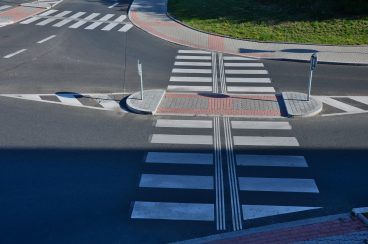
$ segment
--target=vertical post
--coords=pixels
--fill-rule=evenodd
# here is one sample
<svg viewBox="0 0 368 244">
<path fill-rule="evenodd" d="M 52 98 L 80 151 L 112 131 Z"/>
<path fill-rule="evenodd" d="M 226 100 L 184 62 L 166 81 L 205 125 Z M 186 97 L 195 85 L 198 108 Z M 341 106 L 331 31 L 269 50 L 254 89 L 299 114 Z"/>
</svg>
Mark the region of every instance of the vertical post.
<svg viewBox="0 0 368 244">
<path fill-rule="evenodd" d="M 311 88 L 312 84 L 313 74 L 313 70 L 310 70 L 309 80 L 308 87 L 308 92 L 307 101 L 310 101 Z"/>
<path fill-rule="evenodd" d="M 143 78 L 142 65 L 139 61 L 138 59 L 138 71 L 140 78 L 141 93 L 140 91 L 141 95 L 141 99 L 142 101 L 144 99 L 144 95 L 143 88 L 144 90 L 143 85 Z"/>
<path fill-rule="evenodd" d="M 310 101 L 311 90 L 312 86 L 313 72 L 316 68 L 317 62 L 317 54 L 315 53 L 313 53 L 312 57 L 311 55 L 310 64 L 310 73 L 308 86 L 308 90 L 307 101 Z"/>
</svg>

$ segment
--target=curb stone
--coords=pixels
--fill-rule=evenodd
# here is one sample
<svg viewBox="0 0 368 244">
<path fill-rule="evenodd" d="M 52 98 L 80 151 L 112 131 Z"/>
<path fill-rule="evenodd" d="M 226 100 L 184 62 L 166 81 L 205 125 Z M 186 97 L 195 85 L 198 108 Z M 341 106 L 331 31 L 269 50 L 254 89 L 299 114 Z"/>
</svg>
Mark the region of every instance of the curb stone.
<svg viewBox="0 0 368 244">
<path fill-rule="evenodd" d="M 140 100 L 140 92 L 138 92 L 134 93 L 127 98 L 126 103 L 128 109 L 134 112 L 142 114 L 155 114 L 165 94 L 165 90 L 155 89 L 157 90 L 146 90 L 143 92 L 144 98 L 143 100 Z"/>
<path fill-rule="evenodd" d="M 287 113 L 289 117 L 310 117 L 314 116 L 318 114 L 322 111 L 323 106 L 322 102 L 316 99 L 311 96 L 309 101 L 307 101 L 307 94 L 296 92 L 282 92 L 282 96 L 286 109 Z"/>
</svg>

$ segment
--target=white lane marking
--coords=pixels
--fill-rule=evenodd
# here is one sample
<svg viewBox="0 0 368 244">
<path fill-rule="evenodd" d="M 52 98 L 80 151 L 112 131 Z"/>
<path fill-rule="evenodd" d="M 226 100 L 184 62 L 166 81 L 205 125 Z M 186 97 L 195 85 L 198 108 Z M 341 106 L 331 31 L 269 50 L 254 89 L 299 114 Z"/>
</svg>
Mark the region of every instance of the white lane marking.
<svg viewBox="0 0 368 244">
<path fill-rule="evenodd" d="M 227 77 L 226 80 L 226 82 L 243 83 L 271 83 L 271 80 L 268 78 L 233 78 Z"/>
<path fill-rule="evenodd" d="M 110 9 L 115 7 L 120 3 L 116 3 L 112 4 L 112 5 L 108 7 Z"/>
<path fill-rule="evenodd" d="M 57 98 L 63 103 L 74 106 L 82 106 L 84 105 L 80 102 L 79 101 L 75 96 L 76 95 L 70 94 L 56 94 Z"/>
<path fill-rule="evenodd" d="M 157 134 L 153 134 L 151 139 L 151 143 L 175 144 L 204 145 L 211 145 L 213 144 L 213 140 L 212 136 L 202 135 L 177 135 Z"/>
<path fill-rule="evenodd" d="M 121 32 L 126 32 L 133 27 L 133 25 L 129 23 L 127 24 L 126 24 L 121 28 L 117 31 Z"/>
<path fill-rule="evenodd" d="M 226 216 L 225 212 L 224 193 L 224 184 L 222 160 L 221 140 L 220 127 L 220 120 L 218 116 L 213 119 L 214 127 L 214 148 L 215 170 L 215 179 L 216 201 L 216 222 L 217 230 L 226 230 Z"/>
<path fill-rule="evenodd" d="M 170 76 L 170 81 L 173 82 L 212 82 L 212 77 L 182 77 L 172 76 L 171 78 Z"/>
<path fill-rule="evenodd" d="M 217 67 L 216 62 L 217 56 L 215 52 L 212 52 L 211 54 L 212 70 L 212 89 L 214 93 L 218 93 L 219 91 L 218 83 L 217 78 Z M 219 61 L 220 63 L 220 60 Z"/>
<path fill-rule="evenodd" d="M 87 12 L 79 12 L 69 17 L 68 18 L 61 21 L 53 25 L 55 27 L 60 27 L 66 24 L 67 24 L 72 21 L 79 18 L 81 16 L 85 14 Z"/>
<path fill-rule="evenodd" d="M 116 23 L 111 23 L 105 26 L 102 30 L 105 31 L 109 31 L 116 26 L 126 19 L 126 15 L 122 15 L 120 16 L 116 19 L 113 21 Z"/>
<path fill-rule="evenodd" d="M 256 60 L 258 59 L 252 58 L 241 57 L 229 56 L 224 56 L 224 60 L 227 61 L 247 61 L 252 60 L 250 61 Z"/>
<path fill-rule="evenodd" d="M 25 20 L 25 21 L 20 22 L 20 24 L 29 24 L 38 20 L 42 18 L 40 17 L 36 16 L 31 18 Z"/>
<path fill-rule="evenodd" d="M 264 67 L 263 63 L 224 63 L 224 66 L 227 67 Z"/>
<path fill-rule="evenodd" d="M 282 146 L 296 147 L 300 145 L 295 137 L 270 137 L 250 136 L 234 136 L 234 143 L 235 145 L 244 146 L 273 146 L 277 147 Z"/>
<path fill-rule="evenodd" d="M 19 50 L 13 53 L 7 55 L 2 58 L 6 58 L 7 59 L 12 57 L 23 52 L 27 50 L 28 49 L 23 49 Z"/>
<path fill-rule="evenodd" d="M 211 60 L 211 56 L 185 56 L 179 55 L 175 57 L 177 58 L 175 59 L 188 60 Z"/>
<path fill-rule="evenodd" d="M 225 73 L 228 74 L 244 74 L 248 75 L 253 74 L 257 75 L 258 74 L 268 74 L 268 71 L 266 70 L 225 70 Z"/>
<path fill-rule="evenodd" d="M 313 179 L 284 178 L 273 178 L 243 177 L 239 177 L 239 184 L 240 190 L 245 191 L 256 191 L 279 192 L 288 192 L 309 193 L 319 193 L 318 187 Z"/>
<path fill-rule="evenodd" d="M 321 96 L 314 96 L 322 102 L 330 106 L 337 108 L 346 112 L 364 112 L 365 110 L 352 106 L 342 102 L 336 100 L 329 97 Z"/>
<path fill-rule="evenodd" d="M 41 26 L 47 25 L 48 24 L 59 19 L 55 18 L 49 18 L 47 19 L 46 19 L 36 24 L 36 25 Z M 73 11 L 64 11 L 60 13 L 52 17 L 62 17 L 72 12 Z"/>
<path fill-rule="evenodd" d="M 45 42 L 54 38 L 55 36 L 56 38 L 56 35 L 52 35 L 48 37 L 37 42 L 39 44 L 41 44 Z"/>
<path fill-rule="evenodd" d="M 232 141 L 231 138 L 232 138 L 230 125 L 230 121 L 228 117 L 223 118 L 225 141 L 226 151 L 228 170 L 228 174 L 230 190 L 231 202 L 232 207 L 231 208 L 232 212 L 233 228 L 234 231 L 242 229 L 242 223 L 241 210 L 239 198 L 239 190 L 237 182 L 237 178 L 235 161 Z"/>
<path fill-rule="evenodd" d="M 148 163 L 156 163 L 177 164 L 191 164 L 208 165 L 212 165 L 213 163 L 213 155 L 208 153 L 183 153 L 161 152 L 148 152 L 147 155 L 145 162 Z"/>
<path fill-rule="evenodd" d="M 254 219 L 278 215 L 292 213 L 310 210 L 316 209 L 320 209 L 322 207 L 317 207 L 295 206 L 285 206 L 265 205 L 242 205 L 243 213 L 243 219 L 246 220 Z"/>
<path fill-rule="evenodd" d="M 58 12 L 58 10 L 53 10 L 55 9 L 47 11 L 43 13 L 42 13 L 39 15 L 37 16 L 49 16 L 51 14 Z"/>
<path fill-rule="evenodd" d="M 176 128 L 212 128 L 212 121 L 210 120 L 174 120 L 162 119 L 158 119 L 155 126 L 157 127 Z"/>
<path fill-rule="evenodd" d="M 140 182 L 138 187 L 155 188 L 160 188 L 183 189 L 195 189 L 210 190 L 214 189 L 213 178 L 212 176 L 203 176 L 181 175 L 170 175 L 148 174 L 142 174 Z"/>
<path fill-rule="evenodd" d="M 175 91 L 192 92 L 204 92 L 206 91 L 211 92 L 212 90 L 212 86 L 183 86 L 169 85 L 167 89 L 169 91 Z"/>
<path fill-rule="evenodd" d="M 13 98 L 17 98 L 26 100 L 37 101 L 43 101 L 45 100 L 41 99 L 40 95 L 32 94 L 23 94 L 25 95 L 21 94 L 17 95 L 11 94 L 1 94 L 1 96 L 3 96 Z"/>
<path fill-rule="evenodd" d="M 114 16 L 114 14 L 106 14 L 106 15 L 101 18 L 100 18 L 98 22 L 95 22 L 83 29 L 92 30 L 99 26 L 104 22 L 102 21 L 106 21 L 108 20 Z"/>
<path fill-rule="evenodd" d="M 116 110 L 114 109 L 120 108 L 120 104 L 114 100 L 110 96 L 106 95 L 98 95 L 93 97 L 101 106 L 109 110 Z"/>
<path fill-rule="evenodd" d="M 212 70 L 210 69 L 182 69 L 174 68 L 172 71 L 172 73 L 184 73 L 201 74 L 211 74 L 212 72 Z"/>
<path fill-rule="evenodd" d="M 280 130 L 291 130 L 292 128 L 289 122 L 269 121 L 231 121 L 232 128 L 235 129 L 261 129 Z"/>
<path fill-rule="evenodd" d="M 227 89 L 225 75 L 225 71 L 223 55 L 224 54 L 220 53 L 218 54 L 219 62 L 219 75 L 220 79 L 219 79 L 221 87 L 221 93 L 227 93 Z M 216 63 L 213 64 L 216 66 Z M 217 80 L 214 81 L 217 83 Z"/>
<path fill-rule="evenodd" d="M 347 97 L 351 99 L 367 105 L 368 105 L 368 96 L 350 96 L 352 97 Z"/>
<path fill-rule="evenodd" d="M 253 155 L 239 154 L 241 155 L 236 155 L 236 157 L 237 165 L 242 166 L 247 166 L 278 167 L 308 167 L 307 163 L 304 157 L 302 156 L 295 156 L 273 155 Z"/>
<path fill-rule="evenodd" d="M 204 221 L 214 221 L 214 204 L 183 203 L 159 202 L 147 202 L 135 201 L 132 213 L 131 218 L 136 219 L 150 219 L 173 220 L 181 220 Z"/>
<path fill-rule="evenodd" d="M 2 5 L 4 6 L 0 6 L 0 10 L 2 10 L 12 7 L 11 5 Z"/>
<path fill-rule="evenodd" d="M 197 50 L 178 50 L 178 53 L 183 54 L 211 54 L 211 53 L 207 51 Z"/>
<path fill-rule="evenodd" d="M 227 89 L 228 92 L 243 92 L 266 93 L 274 93 L 276 92 L 274 88 L 275 87 L 248 87 L 232 86 L 228 86 Z"/>
<path fill-rule="evenodd" d="M 91 20 L 101 14 L 99 13 L 93 13 L 88 16 L 83 19 L 85 20 L 81 20 L 70 26 L 68 27 L 74 29 L 78 28 L 84 24 L 88 22 L 88 20 Z"/>
<path fill-rule="evenodd" d="M 175 62 L 174 65 L 177 66 L 210 66 L 213 65 L 209 62 Z"/>
</svg>

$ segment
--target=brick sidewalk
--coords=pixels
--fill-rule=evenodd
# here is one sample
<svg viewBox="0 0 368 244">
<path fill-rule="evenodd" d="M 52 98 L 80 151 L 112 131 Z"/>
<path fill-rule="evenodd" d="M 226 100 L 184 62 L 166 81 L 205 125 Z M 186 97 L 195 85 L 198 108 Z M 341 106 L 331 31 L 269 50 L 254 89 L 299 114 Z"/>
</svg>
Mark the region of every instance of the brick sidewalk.
<svg viewBox="0 0 368 244">
<path fill-rule="evenodd" d="M 283 107 L 279 105 L 279 98 L 275 95 L 236 95 L 231 96 L 219 94 L 207 93 L 192 94 L 172 93 L 166 93 L 156 112 L 156 115 L 167 115 L 171 114 L 190 115 L 214 115 L 233 116 L 276 117 L 280 117 L 285 115 L 281 108 Z"/>
<path fill-rule="evenodd" d="M 25 19 L 33 16 L 45 11 L 45 9 L 39 8 L 29 7 L 19 6 L 11 9 L 0 13 L 0 17 L 8 19 L 15 23 L 16 23 Z"/>
</svg>

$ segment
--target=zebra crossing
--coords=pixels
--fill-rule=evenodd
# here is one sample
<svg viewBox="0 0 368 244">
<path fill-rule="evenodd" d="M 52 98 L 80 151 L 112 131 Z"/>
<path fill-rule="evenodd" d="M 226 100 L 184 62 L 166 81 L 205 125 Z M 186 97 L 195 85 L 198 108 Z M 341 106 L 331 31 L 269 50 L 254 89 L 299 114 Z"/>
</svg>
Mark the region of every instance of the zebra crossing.
<svg viewBox="0 0 368 244">
<path fill-rule="evenodd" d="M 178 50 L 169 84 L 167 90 L 173 92 L 199 92 L 230 93 L 275 93 L 274 87 L 270 86 L 271 80 L 268 76 L 268 71 L 264 69 L 264 64 L 256 59 L 235 56 L 223 55 L 224 54 L 200 50 Z"/>
<path fill-rule="evenodd" d="M 1 5 L 0 8 L 0 12 L 8 9 L 12 7 L 11 5 Z"/>
<path fill-rule="evenodd" d="M 115 16 L 115 14 L 107 14 L 95 13 L 79 12 L 73 13 L 73 11 L 62 11 L 53 9 L 27 19 L 19 23 L 25 25 L 30 24 L 34 24 L 38 26 L 43 26 L 50 25 L 57 28 L 61 27 L 66 26 L 71 29 L 76 29 L 81 28 L 87 30 L 92 30 L 99 29 L 103 31 L 110 31 L 114 29 L 120 32 L 126 32 L 130 30 L 133 26 L 130 22 L 126 22 L 127 16 L 125 15 Z"/>
<path fill-rule="evenodd" d="M 148 152 L 144 162 L 145 166 L 160 165 L 160 171 L 142 172 L 138 186 L 138 192 L 148 188 L 153 192 L 165 189 L 174 189 L 178 191 L 197 191 L 213 196 L 204 201 L 197 202 L 195 198 L 181 202 L 176 198 L 171 199 L 169 194 L 158 195 L 153 202 L 146 195 L 141 199 L 132 203 L 131 218 L 138 221 L 151 220 L 182 221 L 204 221 L 212 224 L 218 231 L 227 229 L 238 230 L 243 229 L 246 222 L 257 219 L 314 210 L 322 208 L 309 203 L 314 199 L 303 205 L 292 200 L 303 194 L 306 199 L 311 195 L 319 194 L 318 186 L 314 179 L 306 177 L 290 176 L 290 169 L 299 169 L 303 170 L 308 168 L 307 160 L 301 155 L 286 155 L 268 154 L 263 152 L 259 154 L 246 152 L 255 148 L 296 148 L 300 146 L 298 140 L 292 136 L 292 125 L 286 121 L 264 121 L 248 120 L 224 117 L 194 119 L 158 118 L 154 124 L 154 132 L 148 140 L 153 145 L 163 146 L 169 150 L 169 145 L 185 148 L 186 145 L 192 145 L 191 151 L 181 150 L 166 151 L 154 150 Z M 275 204 L 274 194 L 287 194 L 296 196 L 289 198 L 289 204 L 285 204 L 285 200 L 280 197 L 280 204 Z M 285 177 L 274 177 L 271 173 L 276 167 Z M 205 168 L 207 173 L 197 172 L 196 167 Z M 256 168 L 257 175 L 246 173 Z M 256 194 L 263 194 L 263 198 L 251 197 Z M 182 167 L 186 168 L 183 175 Z M 189 170 L 192 166 L 194 171 Z"/>
</svg>

